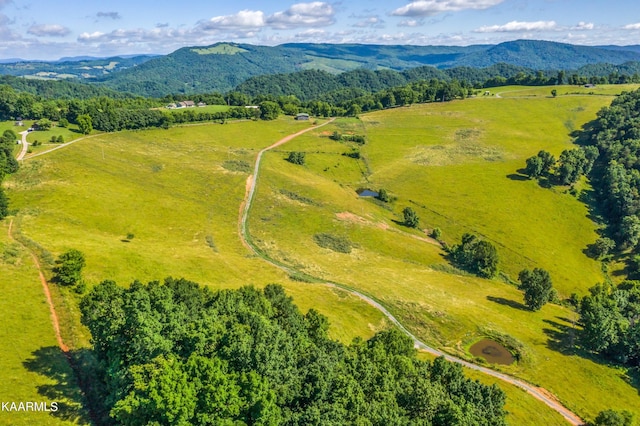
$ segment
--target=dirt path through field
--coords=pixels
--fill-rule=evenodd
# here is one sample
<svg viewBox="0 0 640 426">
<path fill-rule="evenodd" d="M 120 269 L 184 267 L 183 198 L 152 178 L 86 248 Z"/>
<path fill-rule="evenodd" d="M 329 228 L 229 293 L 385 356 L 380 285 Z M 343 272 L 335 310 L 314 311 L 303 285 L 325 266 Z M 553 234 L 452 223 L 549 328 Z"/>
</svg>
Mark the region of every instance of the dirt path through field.
<svg viewBox="0 0 640 426">
<path fill-rule="evenodd" d="M 64 342 L 61 336 L 58 317 L 53 303 L 49 286 L 43 273 L 37 256 L 31 249 L 18 240 L 13 235 L 13 220 L 11 218 L 8 229 L 8 235 L 9 239 L 23 247 L 30 255 L 39 274 L 40 280 L 50 312 L 51 320 L 57 342 L 59 347 L 68 358 L 69 348 Z"/>
<path fill-rule="evenodd" d="M 563 416 L 570 424 L 578 426 L 586 423 L 580 417 L 562 405 L 553 394 L 542 388 L 535 386 L 524 381 L 486 367 L 477 365 L 445 353 L 422 342 L 403 326 L 398 319 L 385 308 L 381 303 L 370 296 L 342 284 L 325 282 L 324 285 L 340 289 L 358 297 L 381 312 L 404 333 L 412 339 L 416 348 L 436 356 L 444 356 L 448 361 L 457 363 L 469 368 L 497 378 L 505 382 L 519 387 Z M 318 128 L 331 122 L 331 120 L 321 125 L 309 128 L 284 138 L 259 152 L 255 162 L 253 174 L 247 178 L 245 189 L 245 197 L 240 205 L 239 224 L 239 233 L 242 243 L 256 255 L 265 261 L 291 275 L 299 272 L 292 268 L 281 264 L 272 259 L 255 247 L 248 236 L 246 224 L 248 216 L 254 197 L 261 160 L 264 153 L 269 150 L 279 146 L 310 130 Z M 357 220 L 350 216 L 341 218 L 345 220 Z"/>
</svg>

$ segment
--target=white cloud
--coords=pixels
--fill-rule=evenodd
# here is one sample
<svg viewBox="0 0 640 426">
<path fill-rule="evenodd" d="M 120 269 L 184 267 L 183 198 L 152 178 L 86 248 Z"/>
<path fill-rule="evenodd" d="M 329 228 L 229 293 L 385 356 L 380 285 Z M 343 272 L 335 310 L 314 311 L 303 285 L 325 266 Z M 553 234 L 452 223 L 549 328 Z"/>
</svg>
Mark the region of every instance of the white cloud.
<svg viewBox="0 0 640 426">
<path fill-rule="evenodd" d="M 635 24 L 630 24 L 623 26 L 623 29 L 628 30 L 640 30 L 640 23 L 633 23 Z"/>
<path fill-rule="evenodd" d="M 213 17 L 208 21 L 202 22 L 199 27 L 203 30 L 207 31 L 229 29 L 258 29 L 265 26 L 265 17 L 262 11 L 243 10 L 233 15 L 229 15 Z"/>
<path fill-rule="evenodd" d="M 424 20 L 409 19 L 401 21 L 398 25 L 400 27 L 416 27 L 424 25 Z"/>
<path fill-rule="evenodd" d="M 43 37 L 63 37 L 71 33 L 70 29 L 58 24 L 52 24 L 50 25 L 44 24 L 42 25 L 35 25 L 30 27 L 27 31 L 27 33 L 33 35 Z"/>
<path fill-rule="evenodd" d="M 384 20 L 380 19 L 378 16 L 370 16 L 366 17 L 363 17 L 360 21 L 353 25 L 356 27 L 361 28 L 368 28 L 366 27 L 375 28 L 383 28 L 384 26 Z"/>
<path fill-rule="evenodd" d="M 410 3 L 391 12 L 392 15 L 396 16 L 419 17 L 431 16 L 445 12 L 453 12 L 471 9 L 480 10 L 490 8 L 503 2 L 505 0 L 418 0 Z"/>
<path fill-rule="evenodd" d="M 288 10 L 275 13 L 267 18 L 267 24 L 272 27 L 278 29 L 290 29 L 302 27 L 314 27 L 327 26 L 334 23 L 335 10 L 332 5 L 324 2 L 312 2 L 310 3 L 300 3 L 292 5 Z"/>
<path fill-rule="evenodd" d="M 479 33 L 511 32 L 534 31 L 551 31 L 557 29 L 557 25 L 555 21 L 538 21 L 532 22 L 512 21 L 503 25 L 483 26 L 473 31 Z"/>
<path fill-rule="evenodd" d="M 85 32 L 80 34 L 78 38 L 78 41 L 83 42 L 88 42 L 99 41 L 107 34 L 97 31 L 96 32 L 90 33 Z"/>
<path fill-rule="evenodd" d="M 592 23 L 588 23 L 580 21 L 576 26 L 575 26 L 571 28 L 572 30 L 581 31 L 589 31 L 594 29 L 595 27 L 596 26 Z"/>
</svg>

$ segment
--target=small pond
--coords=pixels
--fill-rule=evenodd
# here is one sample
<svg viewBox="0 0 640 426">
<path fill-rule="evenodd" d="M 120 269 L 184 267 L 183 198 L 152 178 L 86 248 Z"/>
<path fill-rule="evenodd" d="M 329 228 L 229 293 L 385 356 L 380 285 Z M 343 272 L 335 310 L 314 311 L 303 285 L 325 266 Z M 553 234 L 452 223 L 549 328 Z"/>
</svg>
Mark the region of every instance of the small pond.
<svg viewBox="0 0 640 426">
<path fill-rule="evenodd" d="M 512 364 L 515 360 L 513 356 L 509 351 L 509 350 L 499 343 L 489 339 L 483 339 L 470 347 L 470 351 L 473 356 L 484 358 L 488 363 L 508 365 Z"/>
<path fill-rule="evenodd" d="M 357 190 L 356 191 L 360 198 L 361 197 L 373 197 L 375 198 L 379 196 L 379 193 L 375 191 L 365 188 L 360 188 Z"/>
</svg>

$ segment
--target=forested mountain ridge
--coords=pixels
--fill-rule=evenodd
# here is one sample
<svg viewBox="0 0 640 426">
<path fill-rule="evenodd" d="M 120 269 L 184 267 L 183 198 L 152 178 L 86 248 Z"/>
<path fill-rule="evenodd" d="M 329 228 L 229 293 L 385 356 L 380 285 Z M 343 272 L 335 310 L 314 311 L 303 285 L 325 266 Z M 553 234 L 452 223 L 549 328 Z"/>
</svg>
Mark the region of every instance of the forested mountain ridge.
<svg viewBox="0 0 640 426">
<path fill-rule="evenodd" d="M 579 68 L 588 64 L 601 63 L 621 64 L 630 61 L 637 61 L 640 57 L 640 52 L 629 50 L 611 50 L 604 47 L 596 47 L 535 40 L 518 40 L 499 44 L 481 52 L 473 52 L 457 60 L 452 66 L 462 66 L 483 67 L 502 62 L 542 70 L 559 69 L 565 70 Z"/>
<path fill-rule="evenodd" d="M 373 70 L 390 70 L 401 71 L 426 65 L 441 69 L 463 66 L 474 68 L 491 66 L 500 63 L 543 70 L 573 70 L 589 64 L 607 63 L 616 65 L 635 60 L 640 62 L 640 53 L 636 52 L 529 40 L 502 43 L 495 46 L 478 45 L 466 47 L 446 46 L 393 46 L 369 45 L 292 44 L 271 47 L 229 43 L 219 43 L 213 46 L 196 48 L 187 47 L 165 56 L 151 60 L 137 67 L 106 76 L 102 83 L 111 88 L 149 96 L 161 96 L 171 93 L 198 93 L 216 91 L 228 91 L 252 77 L 282 73 L 289 73 L 306 69 L 321 70 L 334 74 L 361 68 Z"/>
<path fill-rule="evenodd" d="M 584 66 L 607 63 L 615 66 L 640 60 L 640 48 L 636 46 L 607 46 L 595 47 L 534 40 L 517 40 L 494 45 L 450 46 L 423 46 L 295 43 L 276 46 L 261 46 L 233 43 L 218 43 L 211 46 L 182 48 L 170 54 L 153 58 L 143 56 L 97 60 L 53 62 L 21 62 L 10 64 L 0 64 L 0 74 L 6 74 L 44 78 L 69 78 L 101 84 L 113 89 L 141 95 L 159 97 L 169 94 L 183 94 L 230 91 L 251 77 L 295 72 L 305 70 L 319 70 L 334 74 L 357 69 L 402 71 L 427 65 L 439 69 L 449 69 L 461 67 L 484 68 L 501 63 L 538 70 L 574 70 Z"/>
</svg>

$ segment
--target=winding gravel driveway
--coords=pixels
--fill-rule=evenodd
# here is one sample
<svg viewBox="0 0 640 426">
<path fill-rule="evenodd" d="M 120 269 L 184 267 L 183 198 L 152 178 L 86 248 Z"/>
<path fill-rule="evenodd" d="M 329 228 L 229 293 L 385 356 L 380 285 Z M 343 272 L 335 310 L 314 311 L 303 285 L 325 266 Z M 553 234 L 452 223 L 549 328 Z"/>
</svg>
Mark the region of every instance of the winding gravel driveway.
<svg viewBox="0 0 640 426">
<path fill-rule="evenodd" d="M 404 333 L 412 339 L 416 348 L 435 356 L 442 356 L 449 361 L 460 364 L 470 369 L 476 370 L 499 379 L 503 381 L 519 387 L 563 416 L 570 424 L 578 426 L 586 423 L 580 417 L 562 405 L 553 394 L 543 388 L 535 386 L 524 381 L 489 368 L 477 365 L 445 353 L 422 342 L 402 325 L 399 320 L 380 303 L 369 296 L 342 284 L 325 282 L 323 285 L 340 289 L 358 297 L 378 310 L 384 315 Z M 331 119 L 323 124 L 305 129 L 282 139 L 270 146 L 261 150 L 256 157 L 253 174 L 247 178 L 244 199 L 240 206 L 239 221 L 239 233 L 242 243 L 256 255 L 265 261 L 291 275 L 299 272 L 293 268 L 280 264 L 263 253 L 253 244 L 249 238 L 246 224 L 255 193 L 260 164 L 264 153 L 286 143 L 300 135 L 331 123 L 335 119 Z"/>
<path fill-rule="evenodd" d="M 342 284 L 325 282 L 323 285 L 340 289 L 348 292 L 358 297 L 377 309 L 403 332 L 412 339 L 416 348 L 436 356 L 444 356 L 448 361 L 457 363 L 471 369 L 479 371 L 521 388 L 559 413 L 572 425 L 583 425 L 585 421 L 565 407 L 549 392 L 524 381 L 486 367 L 477 365 L 445 353 L 422 342 L 403 326 L 397 318 L 392 314 L 379 302 L 369 296 Z M 264 153 L 285 143 L 309 131 L 317 129 L 334 121 L 336 119 L 332 119 L 322 124 L 304 129 L 294 134 L 285 137 L 270 146 L 263 149 L 258 153 L 254 167 L 253 174 L 248 177 L 246 183 L 245 196 L 240 206 L 238 226 L 241 240 L 248 249 L 268 263 L 290 274 L 298 272 L 294 269 L 277 262 L 258 250 L 249 239 L 246 224 L 248 216 L 255 194 L 260 164 Z M 57 317 L 50 295 L 48 287 L 35 254 L 29 250 L 40 273 L 40 278 L 51 314 L 54 330 L 59 347 L 68 355 L 68 349 L 61 338 Z M 20 132 L 22 139 L 22 149 L 16 158 L 20 160 L 24 160 L 28 150 L 26 138 L 28 131 Z M 45 154 L 86 138 L 84 137 L 73 141 L 33 155 L 28 158 Z M 12 230 L 12 223 L 9 225 L 9 236 L 13 239 Z"/>
</svg>

